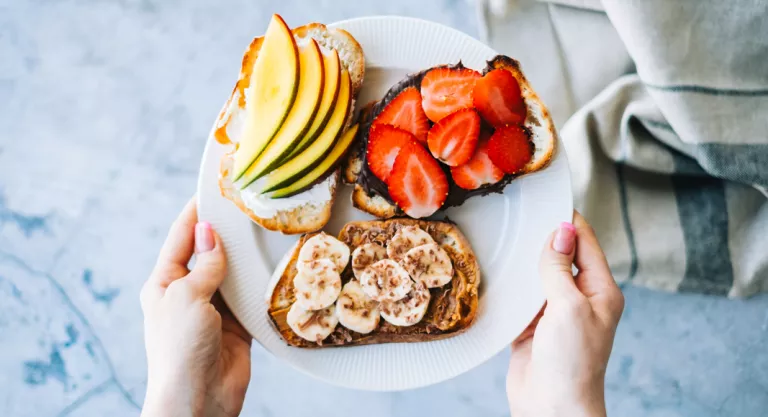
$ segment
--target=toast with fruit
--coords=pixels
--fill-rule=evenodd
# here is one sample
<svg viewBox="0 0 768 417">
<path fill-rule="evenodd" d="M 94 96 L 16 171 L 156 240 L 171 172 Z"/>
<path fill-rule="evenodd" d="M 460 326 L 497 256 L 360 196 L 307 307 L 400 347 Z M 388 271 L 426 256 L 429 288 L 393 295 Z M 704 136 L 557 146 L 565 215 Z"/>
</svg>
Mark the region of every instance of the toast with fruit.
<svg viewBox="0 0 768 417">
<path fill-rule="evenodd" d="M 405 215 L 414 218 L 427 217 L 442 209 L 460 205 L 470 197 L 502 192 L 505 186 L 515 178 L 544 168 L 554 156 L 558 136 L 549 113 L 524 76 L 517 61 L 505 56 L 496 56 L 481 73 L 460 64 L 435 67 L 409 76 L 391 88 L 380 101 L 360 113 L 360 138 L 347 158 L 343 176 L 346 183 L 355 184 L 352 199 L 355 207 L 382 219 Z"/>
<path fill-rule="evenodd" d="M 473 250 L 457 226 L 449 222 L 402 219 L 352 222 L 345 225 L 337 238 L 321 232 L 303 235 L 279 264 L 273 275 L 266 295 L 269 319 L 284 340 L 291 346 L 309 348 L 404 342 L 417 342 L 444 339 L 463 332 L 471 326 L 477 312 L 480 277 L 479 267 Z"/>
<path fill-rule="evenodd" d="M 258 224 L 267 229 L 288 234 L 299 234 L 319 230 L 329 221 L 339 182 L 338 167 L 355 140 L 357 129 L 352 123 L 355 100 L 363 82 L 365 68 L 363 52 L 359 44 L 348 32 L 313 23 L 290 30 L 279 15 L 274 15 L 265 36 L 254 39 L 244 56 L 239 79 L 216 124 L 214 136 L 220 143 L 233 144 L 232 150 L 223 157 L 220 167 L 219 184 L 221 193 Z"/>
</svg>

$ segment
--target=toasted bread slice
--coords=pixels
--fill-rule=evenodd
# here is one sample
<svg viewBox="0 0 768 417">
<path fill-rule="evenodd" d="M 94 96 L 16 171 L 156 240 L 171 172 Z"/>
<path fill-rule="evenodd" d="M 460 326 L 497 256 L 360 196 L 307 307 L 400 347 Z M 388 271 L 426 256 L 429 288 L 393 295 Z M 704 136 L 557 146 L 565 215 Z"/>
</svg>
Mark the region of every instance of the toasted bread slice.
<svg viewBox="0 0 768 417">
<path fill-rule="evenodd" d="M 309 190 L 283 200 L 282 204 L 291 199 L 300 203 L 289 205 L 282 209 L 261 211 L 257 213 L 244 199 L 239 188 L 234 185 L 231 176 L 235 150 L 243 125 L 246 91 L 250 84 L 253 66 L 262 44 L 263 36 L 253 40 L 244 55 L 239 78 L 233 92 L 219 115 L 214 135 L 220 143 L 236 145 L 222 159 L 220 167 L 219 184 L 222 195 L 231 201 L 257 224 L 269 230 L 281 232 L 285 234 L 299 234 L 319 230 L 329 221 L 339 182 L 338 169 L 312 187 L 316 192 L 325 187 L 322 192 L 309 194 Z M 355 100 L 362 86 L 365 70 L 365 63 L 362 49 L 352 35 L 341 29 L 329 29 L 324 24 L 313 23 L 291 30 L 298 42 L 310 37 L 317 41 L 322 48 L 336 50 L 344 67 L 349 71 L 353 98 L 342 133 L 352 125 Z"/>
<path fill-rule="evenodd" d="M 425 317 L 417 324 L 407 327 L 396 327 L 382 320 L 377 329 L 368 334 L 357 333 L 338 325 L 332 334 L 320 344 L 308 341 L 295 334 L 286 322 L 287 312 L 295 301 L 293 279 L 297 273 L 296 265 L 299 251 L 306 240 L 315 234 L 303 235 L 296 244 L 285 256 L 274 273 L 266 295 L 269 319 L 284 340 L 291 346 L 309 348 L 426 341 L 448 338 L 467 330 L 474 320 L 478 307 L 480 276 L 479 266 L 471 246 L 456 225 L 448 222 L 419 220 L 399 218 L 382 221 L 368 221 L 352 222 L 344 225 L 338 239 L 347 244 L 352 251 L 358 246 L 374 241 L 384 244 L 403 226 L 416 225 L 430 234 L 433 238 L 449 255 L 454 267 L 454 275 L 450 283 L 442 287 L 431 289 L 431 301 Z M 344 283 L 354 278 L 350 265 L 341 274 Z"/>
<path fill-rule="evenodd" d="M 500 55 L 489 61 L 483 73 L 496 69 L 504 69 L 510 72 L 516 79 L 520 86 L 522 95 L 528 109 L 527 118 L 524 124 L 531 132 L 535 150 L 532 159 L 524 168 L 522 173 L 514 176 L 507 176 L 497 187 L 488 187 L 488 192 L 501 191 L 505 185 L 518 176 L 537 171 L 545 167 L 551 160 L 557 145 L 557 135 L 554 124 L 547 108 L 542 102 L 522 72 L 519 62 L 511 58 Z M 366 139 L 357 144 L 360 148 L 349 154 L 344 168 L 344 181 L 355 186 L 352 197 L 354 207 L 380 218 L 389 218 L 403 215 L 402 211 L 393 203 L 386 198 L 375 193 L 369 193 L 361 183 L 360 178 L 365 163 L 363 150 L 366 145 L 368 129 L 373 120 L 388 102 L 392 99 L 404 88 L 411 86 L 419 87 L 426 70 L 407 78 L 396 85 L 387 93 L 382 101 L 374 105 L 372 109 L 361 117 L 361 136 Z"/>
</svg>

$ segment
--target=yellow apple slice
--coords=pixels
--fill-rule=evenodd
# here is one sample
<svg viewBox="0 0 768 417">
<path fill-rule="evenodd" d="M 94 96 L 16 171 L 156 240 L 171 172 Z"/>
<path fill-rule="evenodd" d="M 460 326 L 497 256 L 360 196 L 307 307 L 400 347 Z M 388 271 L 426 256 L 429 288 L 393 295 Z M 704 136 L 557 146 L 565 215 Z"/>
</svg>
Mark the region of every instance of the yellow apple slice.
<svg viewBox="0 0 768 417">
<path fill-rule="evenodd" d="M 293 34 L 280 16 L 275 14 L 271 19 L 251 76 L 251 85 L 247 92 L 246 103 L 246 117 L 243 135 L 234 157 L 233 175 L 235 180 L 239 179 L 253 162 L 257 159 L 278 131 L 289 112 L 295 98 L 299 81 L 299 61 L 297 47 Z"/>
<path fill-rule="evenodd" d="M 258 158 L 246 171 L 242 178 L 242 188 L 271 171 L 293 148 L 308 130 L 320 104 L 324 85 L 324 74 L 322 53 L 316 41 L 310 37 L 307 43 L 299 48 L 299 77 L 298 92 L 291 108 L 281 127 Z"/>
<path fill-rule="evenodd" d="M 351 85 L 349 73 L 343 69 L 339 95 L 332 114 L 325 127 L 318 137 L 302 152 L 267 175 L 266 180 L 261 192 L 268 190 L 274 190 L 288 185 L 314 168 L 327 154 L 335 143 L 345 124 L 351 102 Z"/>
<path fill-rule="evenodd" d="M 291 196 L 299 193 L 310 187 L 316 181 L 335 168 L 347 152 L 356 136 L 358 129 L 357 124 L 350 128 L 342 135 L 328 154 L 318 165 L 305 175 L 293 183 L 283 188 L 278 189 L 271 193 L 267 194 L 270 198 L 282 198 Z"/>
<path fill-rule="evenodd" d="M 289 160 L 294 156 L 306 149 L 312 141 L 314 141 L 321 132 L 330 117 L 338 95 L 341 77 L 342 68 L 338 53 L 335 49 L 323 54 L 323 63 L 325 75 L 325 83 L 322 97 L 319 108 L 311 125 L 301 140 L 284 160 L 285 161 Z"/>
</svg>

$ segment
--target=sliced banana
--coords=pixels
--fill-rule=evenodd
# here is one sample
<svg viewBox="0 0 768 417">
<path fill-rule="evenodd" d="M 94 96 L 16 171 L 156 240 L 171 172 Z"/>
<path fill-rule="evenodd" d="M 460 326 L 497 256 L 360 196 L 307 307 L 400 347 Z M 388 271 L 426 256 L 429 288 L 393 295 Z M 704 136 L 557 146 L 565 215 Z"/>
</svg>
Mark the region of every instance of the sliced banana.
<svg viewBox="0 0 768 417">
<path fill-rule="evenodd" d="M 336 265 L 337 270 L 340 274 L 344 269 L 349 261 L 350 251 L 348 246 L 334 237 L 324 233 L 320 233 L 307 240 L 299 251 L 297 268 L 301 269 L 306 262 L 321 259 L 331 259 Z"/>
<path fill-rule="evenodd" d="M 372 264 L 382 259 L 386 258 L 386 249 L 378 244 L 372 243 L 367 243 L 357 247 L 352 253 L 352 269 L 355 275 L 359 280 L 363 271 Z"/>
<path fill-rule="evenodd" d="M 364 293 L 362 287 L 359 282 L 355 280 L 350 280 L 343 288 L 336 304 L 336 314 L 340 323 L 345 327 L 351 330 L 359 333 L 366 334 L 376 329 L 379 323 L 380 315 L 378 304 Z"/>
<path fill-rule="evenodd" d="M 396 301 L 388 301 L 380 303 L 381 316 L 389 323 L 396 326 L 410 326 L 416 324 L 422 320 L 428 308 L 430 299 L 430 291 L 421 283 L 415 283 L 409 293 L 403 299 Z"/>
<path fill-rule="evenodd" d="M 335 302 L 339 295 L 341 290 L 341 279 L 339 274 L 336 270 L 336 264 L 330 260 L 326 259 L 320 259 L 312 261 L 306 262 L 296 275 L 293 280 L 296 302 L 305 309 L 314 310 L 318 310 L 327 307 Z"/>
<path fill-rule="evenodd" d="M 401 263 L 415 281 L 420 281 L 425 284 L 428 288 L 434 288 L 442 286 L 451 281 L 454 272 L 451 260 L 447 252 L 434 242 L 428 244 L 419 246 L 412 249 L 407 252 Z"/>
<path fill-rule="evenodd" d="M 286 321 L 290 328 L 300 337 L 311 342 L 315 342 L 319 344 L 333 332 L 338 323 L 338 319 L 335 313 L 335 306 L 331 305 L 326 308 L 314 311 L 305 309 L 295 302 L 288 311 Z"/>
<path fill-rule="evenodd" d="M 391 239 L 387 247 L 387 253 L 390 259 L 400 261 L 410 249 L 419 246 L 434 242 L 431 236 L 417 226 L 405 226 L 398 230 Z"/>
<path fill-rule="evenodd" d="M 384 259 L 374 263 L 364 270 L 359 279 L 364 293 L 376 301 L 395 301 L 403 298 L 411 289 L 413 282 L 405 269 L 396 262 L 390 259 Z"/>
</svg>

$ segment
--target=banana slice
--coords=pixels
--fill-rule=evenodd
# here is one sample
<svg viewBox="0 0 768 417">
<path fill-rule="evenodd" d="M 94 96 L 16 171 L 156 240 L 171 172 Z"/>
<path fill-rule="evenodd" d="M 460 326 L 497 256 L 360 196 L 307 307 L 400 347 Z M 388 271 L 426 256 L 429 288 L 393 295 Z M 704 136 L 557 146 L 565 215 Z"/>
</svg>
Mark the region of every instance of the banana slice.
<svg viewBox="0 0 768 417">
<path fill-rule="evenodd" d="M 321 259 L 331 259 L 336 265 L 337 272 L 341 273 L 347 265 L 349 259 L 350 253 L 349 247 L 345 244 L 337 239 L 325 233 L 320 233 L 307 240 L 302 247 L 299 252 L 297 268 L 301 269 L 305 262 Z"/>
<path fill-rule="evenodd" d="M 359 279 L 361 285 L 364 293 L 376 301 L 395 301 L 403 298 L 411 289 L 413 282 L 405 269 L 396 262 L 389 259 L 384 259 L 374 263 L 364 270 Z"/>
<path fill-rule="evenodd" d="M 359 333 L 366 334 L 376 329 L 379 323 L 380 315 L 378 304 L 365 294 L 359 282 L 355 280 L 350 280 L 343 288 L 336 304 L 336 314 L 340 323 L 345 327 L 351 330 Z"/>
<path fill-rule="evenodd" d="M 330 260 L 326 259 L 318 259 L 318 260 L 306 262 L 293 279 L 294 289 L 297 303 L 304 308 L 310 310 L 318 310 L 327 307 L 335 302 L 339 295 L 341 288 L 341 279 L 339 274 L 336 270 L 336 264 Z"/>
<path fill-rule="evenodd" d="M 323 309 L 314 311 L 305 309 L 295 302 L 288 311 L 286 319 L 288 325 L 296 334 L 302 338 L 311 342 L 315 342 L 319 344 L 333 332 L 338 323 L 338 319 L 335 313 L 335 306 L 331 305 Z"/>
<path fill-rule="evenodd" d="M 434 242 L 431 236 L 417 226 L 405 226 L 398 230 L 391 239 L 387 247 L 387 253 L 390 259 L 397 261 L 401 260 L 409 250 L 415 247 Z"/>
<path fill-rule="evenodd" d="M 428 288 L 434 288 L 442 286 L 451 281 L 454 272 L 451 260 L 445 250 L 435 243 L 431 243 L 413 248 L 406 253 L 401 263 L 415 281 L 421 281 Z"/>
<path fill-rule="evenodd" d="M 388 301 L 380 303 L 381 316 L 392 325 L 405 327 L 413 325 L 421 321 L 425 314 L 428 308 L 431 296 L 429 290 L 420 282 L 414 284 L 410 292 L 403 299 L 396 301 Z"/>
<path fill-rule="evenodd" d="M 372 243 L 366 243 L 356 248 L 352 253 L 352 269 L 355 275 L 359 280 L 363 271 L 370 265 L 382 259 L 386 258 L 386 249 L 378 244 Z"/>
</svg>

